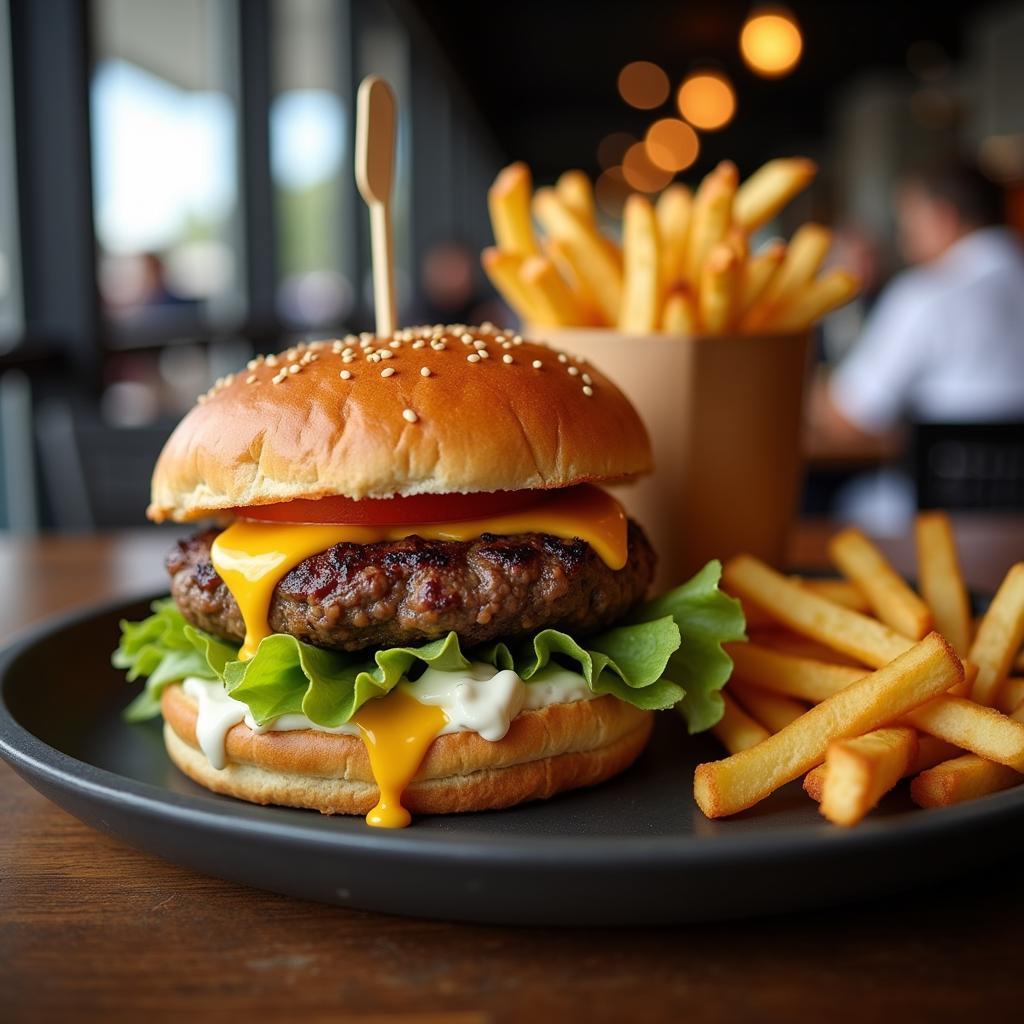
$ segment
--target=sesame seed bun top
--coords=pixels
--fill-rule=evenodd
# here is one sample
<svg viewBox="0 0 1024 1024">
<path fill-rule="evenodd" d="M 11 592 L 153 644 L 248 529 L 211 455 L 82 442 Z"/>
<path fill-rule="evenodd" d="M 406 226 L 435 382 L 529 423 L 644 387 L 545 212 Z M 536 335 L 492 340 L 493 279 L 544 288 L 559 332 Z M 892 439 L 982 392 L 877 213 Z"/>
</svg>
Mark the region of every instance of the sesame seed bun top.
<svg viewBox="0 0 1024 1024">
<path fill-rule="evenodd" d="M 340 495 L 354 499 L 562 487 L 581 482 L 622 479 L 651 470 L 652 460 L 648 436 L 633 406 L 609 380 L 585 361 L 486 324 L 479 328 L 457 325 L 408 328 L 385 340 L 368 334 L 296 346 L 279 355 L 252 360 L 245 371 L 219 381 L 177 425 L 153 471 L 150 519 L 188 521 L 234 508 Z"/>
</svg>

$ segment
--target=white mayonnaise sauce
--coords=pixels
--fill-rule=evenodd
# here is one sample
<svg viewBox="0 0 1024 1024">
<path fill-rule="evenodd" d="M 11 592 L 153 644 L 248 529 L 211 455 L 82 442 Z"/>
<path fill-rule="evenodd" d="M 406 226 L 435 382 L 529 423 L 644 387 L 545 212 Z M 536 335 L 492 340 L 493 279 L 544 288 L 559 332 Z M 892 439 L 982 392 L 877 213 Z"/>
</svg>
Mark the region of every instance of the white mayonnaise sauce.
<svg viewBox="0 0 1024 1024">
<path fill-rule="evenodd" d="M 404 681 L 398 685 L 413 698 L 424 704 L 441 707 L 448 721 L 438 735 L 467 731 L 476 732 L 489 741 L 498 741 L 506 735 L 512 721 L 522 710 L 592 699 L 596 696 L 581 675 L 553 664 L 542 669 L 527 684 L 512 670 L 499 671 L 485 663 L 472 663 L 466 670 L 444 671 L 428 668 L 416 682 Z M 247 705 L 230 697 L 221 682 L 189 677 L 183 681 L 184 692 L 198 703 L 196 732 L 199 745 L 213 768 L 220 769 L 226 765 L 225 736 L 232 727 L 241 722 L 257 733 L 308 729 L 335 734 L 360 735 L 358 727 L 351 721 L 335 727 L 317 725 L 301 714 L 283 715 L 259 727 L 253 719 Z"/>
</svg>

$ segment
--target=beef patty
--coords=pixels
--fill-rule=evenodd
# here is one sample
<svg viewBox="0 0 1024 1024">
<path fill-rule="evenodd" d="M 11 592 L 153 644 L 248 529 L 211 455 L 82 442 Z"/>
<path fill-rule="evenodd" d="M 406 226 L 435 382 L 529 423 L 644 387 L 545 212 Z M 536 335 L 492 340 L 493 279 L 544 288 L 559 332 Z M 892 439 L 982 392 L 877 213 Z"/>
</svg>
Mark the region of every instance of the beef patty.
<svg viewBox="0 0 1024 1024">
<path fill-rule="evenodd" d="M 641 528 L 630 520 L 628 530 L 628 562 L 622 570 L 611 570 L 584 540 L 565 541 L 539 532 L 504 536 L 484 534 L 472 542 L 429 541 L 417 537 L 366 545 L 342 543 L 306 559 L 284 576 L 273 593 L 269 616 L 270 629 L 321 647 L 351 651 L 429 641 L 455 630 L 465 646 L 512 638 L 551 626 L 585 636 L 618 621 L 644 594 L 653 576 L 655 555 Z M 220 637 L 240 642 L 245 634 L 238 606 L 210 562 L 210 546 L 217 533 L 212 530 L 178 542 L 166 561 L 174 597 L 188 623 Z"/>
</svg>

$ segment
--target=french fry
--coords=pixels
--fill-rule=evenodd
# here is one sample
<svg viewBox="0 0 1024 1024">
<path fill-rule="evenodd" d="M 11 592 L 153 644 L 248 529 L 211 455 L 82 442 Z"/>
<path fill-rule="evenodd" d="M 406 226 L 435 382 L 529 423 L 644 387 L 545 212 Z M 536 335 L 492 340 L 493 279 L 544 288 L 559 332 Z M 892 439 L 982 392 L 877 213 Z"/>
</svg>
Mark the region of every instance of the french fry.
<svg viewBox="0 0 1024 1024">
<path fill-rule="evenodd" d="M 960 697 L 942 696 L 906 714 L 906 721 L 920 730 L 987 759 L 1024 772 L 1024 724 L 994 709 Z"/>
<path fill-rule="evenodd" d="M 911 777 L 959 755 L 960 749 L 950 744 L 929 735 L 918 735 L 917 752 L 905 770 L 903 777 Z M 827 771 L 825 764 L 821 764 L 806 774 L 802 786 L 809 797 L 820 803 Z"/>
<path fill-rule="evenodd" d="M 711 818 L 727 816 L 749 808 L 781 786 L 822 762 L 829 744 L 835 740 L 864 734 L 894 720 L 954 686 L 963 676 L 963 666 L 948 644 L 934 632 L 884 667 L 858 681 L 814 707 L 784 729 L 756 745 L 722 760 L 697 766 L 694 779 L 694 798 L 705 815 Z"/>
<path fill-rule="evenodd" d="M 918 806 L 925 808 L 949 806 L 1013 787 L 1024 782 L 1024 775 L 1010 767 L 990 761 L 973 754 L 967 754 L 944 762 L 919 774 L 911 783 L 911 797 Z"/>
<path fill-rule="evenodd" d="M 499 248 L 506 252 L 524 257 L 540 253 L 540 248 L 533 230 L 530 212 L 530 198 L 532 190 L 532 177 L 528 166 L 523 162 L 516 162 L 501 170 L 488 192 L 488 205 L 495 239 Z"/>
<path fill-rule="evenodd" d="M 661 270 L 657 222 L 652 204 L 645 196 L 635 193 L 630 195 L 625 204 L 623 226 L 624 276 L 618 323 L 619 330 L 625 333 L 650 334 L 656 329 L 660 321 Z"/>
<path fill-rule="evenodd" d="M 833 741 L 827 748 L 825 766 L 826 770 L 819 808 L 822 815 L 835 824 L 849 828 L 859 822 L 903 776 L 916 755 L 917 735 L 912 728 L 890 727 L 875 730 L 858 737 Z"/>
<path fill-rule="evenodd" d="M 750 748 L 767 739 L 770 734 L 766 728 L 748 715 L 726 692 L 721 693 L 724 704 L 723 716 L 712 729 L 713 733 L 731 754 Z"/>
<path fill-rule="evenodd" d="M 798 701 L 734 679 L 729 684 L 729 691 L 752 717 L 771 732 L 777 732 L 807 711 L 807 705 Z"/>
<path fill-rule="evenodd" d="M 782 263 L 759 299 L 747 312 L 741 326 L 746 330 L 754 332 L 774 326 L 779 314 L 801 293 L 812 280 L 824 261 L 832 242 L 832 232 L 821 225 L 814 223 L 803 224 L 796 232 L 787 247 Z"/>
<path fill-rule="evenodd" d="M 492 283 L 504 300 L 517 314 L 524 321 L 536 321 L 540 315 L 529 290 L 520 277 L 519 272 L 524 261 L 524 257 L 492 247 L 484 250 L 482 254 L 482 265 Z"/>
<path fill-rule="evenodd" d="M 735 225 L 732 225 L 729 229 L 726 235 L 725 243 L 733 250 L 736 256 L 738 269 L 742 270 L 749 257 L 749 240 L 744 231 Z"/>
<path fill-rule="evenodd" d="M 852 299 L 860 289 L 860 279 L 847 270 L 836 268 L 808 285 L 788 302 L 779 315 L 771 317 L 766 328 L 784 333 L 803 330 L 832 311 Z"/>
<path fill-rule="evenodd" d="M 665 333 L 691 336 L 697 334 L 699 329 L 696 311 L 692 296 L 685 288 L 678 288 L 667 296 L 663 309 L 661 330 Z"/>
<path fill-rule="evenodd" d="M 667 295 L 676 286 L 683 283 L 685 274 L 686 245 L 693 199 L 690 190 L 682 183 L 674 183 L 664 190 L 658 198 L 655 209 L 661 248 L 662 287 Z"/>
<path fill-rule="evenodd" d="M 1024 781 L 1024 775 L 1012 768 L 970 753 L 927 766 L 913 782 L 911 788 L 912 799 L 921 807 L 947 806 L 973 799 L 1017 785 Z M 1024 723 L 1024 706 L 1009 717 L 1016 722 Z"/>
<path fill-rule="evenodd" d="M 1006 680 L 999 692 L 997 707 L 1006 713 L 1016 712 L 1024 703 L 1024 677 L 1011 677 Z"/>
<path fill-rule="evenodd" d="M 733 661 L 733 678 L 779 695 L 815 703 L 821 702 L 865 676 L 868 670 L 823 662 L 772 650 L 755 643 L 729 643 L 724 647 Z"/>
<path fill-rule="evenodd" d="M 811 799 L 820 804 L 823 795 L 826 776 L 827 776 L 827 767 L 825 763 L 821 763 L 807 772 L 803 779 L 802 786 L 805 792 Z"/>
<path fill-rule="evenodd" d="M 921 639 L 931 630 L 932 618 L 927 606 L 894 569 L 879 549 L 860 530 L 849 528 L 833 536 L 828 546 L 831 558 L 840 571 L 862 591 L 880 620 L 898 632 L 915 640 Z"/>
<path fill-rule="evenodd" d="M 1019 562 L 1010 568 L 979 625 L 968 658 L 978 666 L 978 674 L 973 686 L 972 697 L 976 702 L 987 705 L 995 704 L 1001 687 L 1008 675 L 1010 667 L 1024 640 L 1024 562 Z"/>
<path fill-rule="evenodd" d="M 577 324 L 583 322 L 585 315 L 581 304 L 560 275 L 551 260 L 543 256 L 534 256 L 525 259 L 520 269 L 520 276 L 527 289 L 536 311 L 536 323 L 547 326 L 559 326 Z"/>
<path fill-rule="evenodd" d="M 736 222 L 746 231 L 751 233 L 775 216 L 789 201 L 812 181 L 818 169 L 812 160 L 801 158 L 778 158 L 768 162 L 743 182 L 737 192 L 734 214 Z"/>
<path fill-rule="evenodd" d="M 833 602 L 863 613 L 870 613 L 870 606 L 862 591 L 854 584 L 848 581 L 839 579 L 821 579 L 794 577 L 803 586 L 814 593 Z"/>
<path fill-rule="evenodd" d="M 811 592 L 749 555 L 739 555 L 731 559 L 724 568 L 723 585 L 728 592 L 772 610 L 778 620 L 795 632 L 819 641 L 872 667 L 879 668 L 892 661 L 910 648 L 913 642 L 882 623 L 852 610 L 835 604 Z"/>
<path fill-rule="evenodd" d="M 1017 655 L 1014 660 L 1012 668 L 1016 672 L 1024 673 L 1024 648 Z"/>
<path fill-rule="evenodd" d="M 556 191 L 560 199 L 583 221 L 591 224 L 595 224 L 595 201 L 592 183 L 587 175 L 581 170 L 570 170 L 563 173 L 558 179 L 555 186 Z"/>
<path fill-rule="evenodd" d="M 742 273 L 738 309 L 741 319 L 761 297 L 784 260 L 786 252 L 786 244 L 778 239 L 767 244 L 746 262 Z"/>
<path fill-rule="evenodd" d="M 555 266 L 581 305 L 583 318 L 579 324 L 590 326 L 605 326 L 597 302 L 587 288 L 586 284 L 580 276 L 570 248 L 563 240 L 547 237 L 544 241 L 544 252 Z"/>
<path fill-rule="evenodd" d="M 541 188 L 534 194 L 533 209 L 539 221 L 550 236 L 563 242 L 582 281 L 599 306 L 603 318 L 610 324 L 617 324 L 622 295 L 622 272 L 613 253 L 602 237 L 566 206 L 552 188 Z"/>
<path fill-rule="evenodd" d="M 687 243 L 686 278 L 692 284 L 699 282 L 700 270 L 708 253 L 715 245 L 726 237 L 731 221 L 732 202 L 736 193 L 738 177 L 735 165 L 728 161 L 724 161 L 704 178 L 694 197 Z"/>
<path fill-rule="evenodd" d="M 967 657 L 970 646 L 973 626 L 970 605 L 959 563 L 954 536 L 948 515 L 940 511 L 918 514 L 915 523 L 919 586 L 922 596 L 931 611 L 936 630 L 946 637 L 961 657 Z"/>
<path fill-rule="evenodd" d="M 798 634 L 775 624 L 776 628 L 749 630 L 750 639 L 769 649 L 828 664 L 859 668 L 863 672 L 863 662 L 835 650 L 818 641 Z"/>
<path fill-rule="evenodd" d="M 713 335 L 723 333 L 731 321 L 736 302 L 737 282 L 737 259 L 735 251 L 726 243 L 720 243 L 711 248 L 700 269 L 698 293 L 698 309 L 702 332 Z"/>
</svg>

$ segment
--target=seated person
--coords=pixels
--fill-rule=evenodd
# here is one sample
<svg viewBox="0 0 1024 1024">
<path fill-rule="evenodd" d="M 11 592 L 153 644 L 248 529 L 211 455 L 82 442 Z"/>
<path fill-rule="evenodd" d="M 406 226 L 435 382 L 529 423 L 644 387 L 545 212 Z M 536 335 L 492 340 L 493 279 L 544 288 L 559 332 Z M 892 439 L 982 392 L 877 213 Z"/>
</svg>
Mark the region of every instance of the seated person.
<svg viewBox="0 0 1024 1024">
<path fill-rule="evenodd" d="M 908 176 L 896 196 L 900 247 L 910 268 L 892 279 L 868 319 L 862 336 L 819 391 L 812 412 L 813 428 L 840 439 L 855 434 L 881 435 L 906 422 L 976 422 L 1024 419 L 1024 252 L 1012 232 L 1001 225 L 1001 191 L 978 172 L 960 164 Z"/>
</svg>

